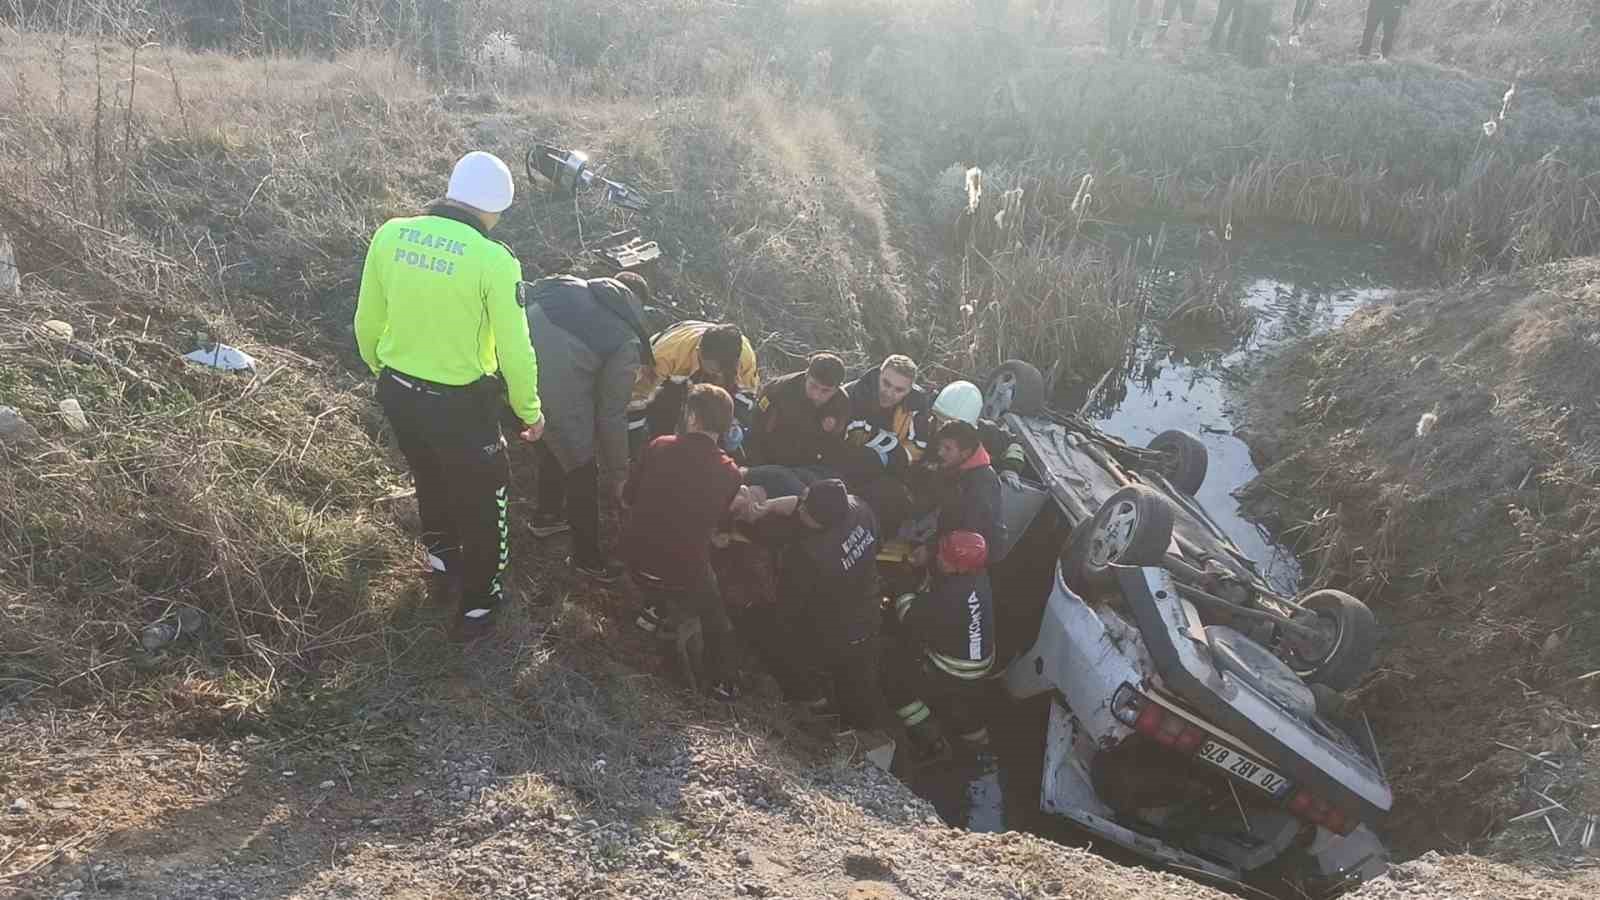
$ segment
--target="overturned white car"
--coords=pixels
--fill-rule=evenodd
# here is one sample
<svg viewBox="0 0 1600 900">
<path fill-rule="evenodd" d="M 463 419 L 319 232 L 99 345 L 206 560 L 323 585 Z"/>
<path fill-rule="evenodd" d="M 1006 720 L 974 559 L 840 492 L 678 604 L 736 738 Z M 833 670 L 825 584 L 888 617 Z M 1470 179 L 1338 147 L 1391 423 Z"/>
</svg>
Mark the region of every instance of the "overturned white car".
<svg viewBox="0 0 1600 900">
<path fill-rule="evenodd" d="M 1391 808 L 1392 796 L 1366 719 L 1347 718 L 1341 691 L 1353 686 L 1370 666 L 1377 636 L 1373 615 L 1356 598 L 1328 589 L 1289 599 L 1274 592 L 1192 496 L 1205 476 L 1205 449 L 1192 435 L 1165 433 L 1148 448 L 1134 448 L 1083 421 L 1045 409 L 1040 373 L 1023 363 L 1007 363 L 985 385 L 988 411 L 1026 450 L 1030 473 L 1006 482 L 1004 506 L 1012 548 L 993 574 L 1001 652 L 1011 658 L 1003 677 L 1004 691 L 1042 732 L 1039 808 L 1144 858 L 1214 878 L 1243 882 L 1275 877 L 1324 888 L 1382 874 L 1388 855 L 1371 826 Z"/>
</svg>

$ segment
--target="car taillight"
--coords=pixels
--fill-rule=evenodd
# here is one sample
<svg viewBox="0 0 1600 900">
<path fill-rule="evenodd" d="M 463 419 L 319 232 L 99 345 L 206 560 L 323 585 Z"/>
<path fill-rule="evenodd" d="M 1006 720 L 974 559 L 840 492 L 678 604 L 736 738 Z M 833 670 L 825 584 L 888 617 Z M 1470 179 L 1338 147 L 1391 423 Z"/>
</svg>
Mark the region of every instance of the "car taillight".
<svg viewBox="0 0 1600 900">
<path fill-rule="evenodd" d="M 1179 716 L 1171 713 L 1156 703 L 1146 700 L 1133 724 L 1138 732 L 1164 746 L 1170 747 L 1182 753 L 1194 753 L 1206 740 L 1206 733 Z"/>
<path fill-rule="evenodd" d="M 1341 835 L 1349 834 L 1357 823 L 1347 817 L 1344 812 L 1306 790 L 1302 789 L 1295 792 L 1288 801 L 1287 806 L 1288 810 L 1302 820 Z"/>
</svg>

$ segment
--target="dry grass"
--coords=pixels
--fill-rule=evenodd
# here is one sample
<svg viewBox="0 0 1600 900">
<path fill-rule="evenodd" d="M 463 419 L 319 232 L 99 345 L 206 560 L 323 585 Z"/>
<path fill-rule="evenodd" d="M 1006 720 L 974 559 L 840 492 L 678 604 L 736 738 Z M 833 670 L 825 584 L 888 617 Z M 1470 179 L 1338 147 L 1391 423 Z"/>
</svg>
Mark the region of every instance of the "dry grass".
<svg viewBox="0 0 1600 900">
<path fill-rule="evenodd" d="M 360 51 L 323 62 L 274 57 L 247 59 L 66 35 L 17 35 L 5 45 L 0 73 L 0 226 L 15 239 L 23 293 L 0 305 L 0 344 L 8 353 L 0 393 L 44 432 L 44 443 L 12 455 L 0 485 L 17 502 L 0 511 L 6 662 L 0 687 L 8 696 L 125 697 L 249 718 L 273 707 L 296 675 L 330 677 L 379 648 L 419 639 L 414 629 L 395 637 L 397 611 L 416 600 L 407 576 L 406 506 L 385 499 L 403 487 L 348 338 L 363 240 L 384 217 L 419 208 L 438 191 L 439 175 L 469 145 L 487 146 L 514 160 L 533 137 L 554 134 L 586 148 L 658 199 L 646 221 L 630 223 L 613 209 L 532 202 L 514 209 L 502 229 L 535 271 L 587 264 L 583 236 L 640 223 L 669 248 L 659 285 L 688 312 L 743 321 L 773 366 L 822 342 L 856 358 L 912 345 L 884 200 L 861 156 L 849 108 L 794 107 L 755 84 L 734 95 L 660 107 L 623 99 L 595 107 L 541 95 L 472 98 L 479 112 L 460 114 L 397 57 Z M 207 640 L 160 659 L 138 651 L 139 629 L 186 606 L 207 614 Z M 255 377 L 223 377 L 176 359 L 208 339 L 244 347 L 263 364 Z M 94 427 L 73 435 L 53 411 L 69 395 L 80 400 Z M 46 319 L 66 319 L 78 333 L 71 349 L 52 341 L 39 326 Z M 153 665 L 166 671 L 152 688 L 136 670 Z"/>
<path fill-rule="evenodd" d="M 1589 759 L 1600 708 L 1592 673 L 1600 669 L 1600 622 L 1587 602 L 1599 574 L 1591 547 L 1600 534 L 1592 392 L 1600 386 L 1592 345 L 1600 331 L 1599 274 L 1590 260 L 1537 269 L 1524 276 L 1364 312 L 1340 333 L 1321 338 L 1268 372 L 1252 406 L 1293 408 L 1275 431 L 1287 440 L 1251 492 L 1257 501 L 1270 494 L 1315 583 L 1343 587 L 1370 601 L 1390 630 L 1377 669 L 1358 692 L 1381 732 L 1400 798 L 1395 826 L 1404 847 L 1455 842 L 1497 852 L 1571 865 L 1587 856 L 1568 839 L 1595 809 L 1595 771 Z M 1563 806 L 1512 824 L 1510 819 L 1550 803 L 1540 792 Z M 1563 843 L 1558 848 L 1541 819 L 1548 813 Z"/>
</svg>

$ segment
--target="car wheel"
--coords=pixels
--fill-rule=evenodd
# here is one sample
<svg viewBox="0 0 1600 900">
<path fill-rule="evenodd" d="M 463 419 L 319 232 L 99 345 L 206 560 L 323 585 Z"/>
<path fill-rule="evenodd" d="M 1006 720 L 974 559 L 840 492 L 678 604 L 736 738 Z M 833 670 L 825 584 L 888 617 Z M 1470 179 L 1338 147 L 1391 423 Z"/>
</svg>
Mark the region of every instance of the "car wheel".
<svg viewBox="0 0 1600 900">
<path fill-rule="evenodd" d="M 1197 494 L 1204 482 L 1208 468 L 1208 451 L 1202 442 L 1191 432 L 1180 430 L 1168 430 L 1156 436 L 1148 445 L 1149 449 L 1161 452 L 1167 457 L 1169 464 L 1165 473 L 1174 489 L 1191 496 Z"/>
<path fill-rule="evenodd" d="M 1041 371 L 1025 361 L 1013 360 L 1004 363 L 993 371 L 985 382 L 983 416 L 994 420 L 1009 412 L 1025 416 L 1037 416 L 1045 410 L 1045 382 Z"/>
<path fill-rule="evenodd" d="M 1159 493 L 1149 488 L 1135 485 L 1121 489 L 1108 498 L 1093 517 L 1076 526 L 1068 539 L 1063 556 L 1063 571 L 1069 588 L 1081 594 L 1106 587 L 1114 581 L 1114 566 L 1145 566 L 1163 564 L 1171 540 L 1173 525 L 1173 510 L 1168 501 Z"/>
<path fill-rule="evenodd" d="M 1314 622 L 1307 621 L 1320 634 L 1320 639 L 1292 638 L 1288 641 L 1291 667 L 1306 681 L 1323 684 L 1337 691 L 1344 691 L 1355 687 L 1371 667 L 1377 644 L 1377 624 L 1371 610 L 1361 601 L 1342 591 L 1322 588 L 1299 599 L 1299 604 L 1316 617 Z"/>
</svg>

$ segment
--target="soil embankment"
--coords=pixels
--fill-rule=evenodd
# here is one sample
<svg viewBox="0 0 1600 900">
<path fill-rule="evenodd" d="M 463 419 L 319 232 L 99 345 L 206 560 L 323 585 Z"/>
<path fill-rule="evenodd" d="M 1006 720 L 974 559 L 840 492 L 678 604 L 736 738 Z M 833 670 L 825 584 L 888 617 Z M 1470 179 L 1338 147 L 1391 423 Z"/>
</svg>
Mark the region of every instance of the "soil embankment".
<svg viewBox="0 0 1600 900">
<path fill-rule="evenodd" d="M 660 201 L 637 220 L 590 201 L 516 205 L 499 230 L 536 272 L 587 266 L 583 237 L 637 224 L 666 249 L 660 284 L 682 313 L 739 320 L 775 370 L 824 345 L 860 361 L 893 348 L 964 369 L 1021 352 L 1036 323 L 1066 322 L 1085 345 L 1083 318 L 1064 302 L 1106 301 L 1101 269 L 1036 236 L 1148 205 L 1205 216 L 1278 214 L 1365 232 L 1416 231 L 1452 258 L 1531 261 L 1594 245 L 1593 215 L 1581 202 L 1592 165 L 1549 156 L 1541 135 L 1586 135 L 1579 111 L 1528 91 L 1528 126 L 1481 150 L 1474 131 L 1504 87 L 1407 66 L 1249 71 L 1212 59 L 1183 70 L 1075 49 L 1051 67 L 1010 79 L 1011 52 L 975 53 L 966 6 L 835 1 L 803 4 L 645 4 L 484 21 L 508 38 L 470 74 L 494 89 L 457 94 L 444 74 L 435 20 L 399 23 L 434 50 L 426 59 L 386 45 L 387 33 L 306 38 L 303 12 L 219 41 L 242 57 L 145 44 L 146 28 L 75 22 L 79 34 L 7 32 L 0 54 L 0 224 L 15 242 L 20 289 L 0 299 L 0 400 L 31 423 L 7 434 L 0 504 L 0 889 L 26 896 L 488 896 L 1211 897 L 1209 890 L 1029 838 L 964 836 L 927 822 L 928 808 L 862 766 L 856 748 L 808 739 L 763 693 L 731 711 L 698 703 L 670 687 L 630 633 L 624 600 L 574 583 L 526 530 L 527 505 L 514 512 L 518 604 L 498 645 L 469 660 L 446 644 L 413 576 L 415 516 L 347 331 L 364 242 L 381 220 L 426 204 L 458 152 L 484 146 L 514 160 L 537 137 L 584 148 Z M 955 162 L 1023 159 L 1037 152 L 1045 162 L 992 184 L 1030 195 L 1004 243 L 1009 255 L 966 270 L 936 247 L 947 222 L 923 209 L 932 175 Z M 1424 673 L 1391 661 L 1366 692 L 1390 739 L 1414 847 L 1439 846 L 1420 819 L 1450 813 L 1455 757 L 1436 764 L 1398 719 L 1423 676 L 1482 677 L 1472 666 Z M 1558 896 L 1564 887 L 1467 859 L 1413 864 L 1374 896 Z M 1583 627 L 1531 626 L 1508 612 L 1497 640 L 1563 660 L 1583 645 Z M 224 376 L 179 362 L 180 355 L 217 339 L 249 350 L 262 364 L 255 378 Z M 1530 701 L 1504 679 L 1469 713 L 1487 726 L 1519 721 Z M 1514 673 L 1542 696 L 1585 689 L 1576 658 Z M 1450 160 L 1442 188 L 1417 201 L 1395 160 Z M 205 626 L 172 647 L 145 652 L 140 630 L 190 614 Z M 1369 157 L 1392 121 L 1418 142 Z M 1569 567 L 1547 533 L 1534 529 L 1533 557 Z M 90 426 L 80 430 L 58 412 L 60 400 L 79 400 Z M 1580 695 L 1554 713 L 1587 722 Z M 1577 809 L 1570 792 L 1530 781 Z"/>
<path fill-rule="evenodd" d="M 1300 551 L 1309 582 L 1347 589 L 1372 605 L 1386 631 L 1376 668 L 1354 695 L 1379 735 L 1397 797 L 1393 826 L 1401 852 L 1429 847 L 1470 847 L 1504 857 L 1583 864 L 1591 857 L 1581 841 L 1600 806 L 1600 619 L 1592 600 L 1600 565 L 1600 403 L 1600 262 L 1585 258 L 1451 290 L 1405 295 L 1357 313 L 1342 329 L 1295 346 L 1271 363 L 1250 392 L 1246 437 L 1264 465 L 1261 477 L 1245 491 L 1246 505 Z"/>
</svg>

